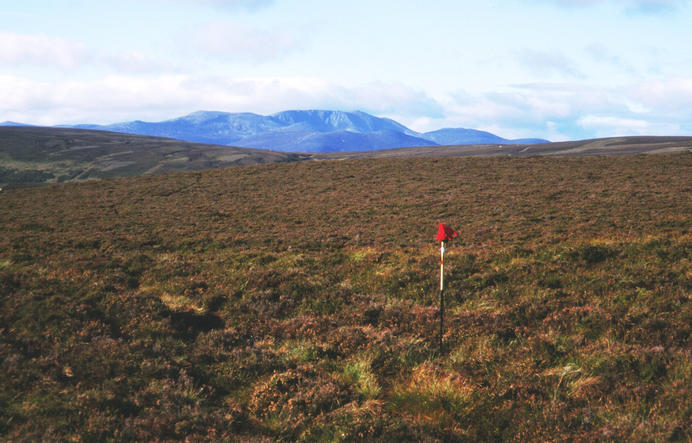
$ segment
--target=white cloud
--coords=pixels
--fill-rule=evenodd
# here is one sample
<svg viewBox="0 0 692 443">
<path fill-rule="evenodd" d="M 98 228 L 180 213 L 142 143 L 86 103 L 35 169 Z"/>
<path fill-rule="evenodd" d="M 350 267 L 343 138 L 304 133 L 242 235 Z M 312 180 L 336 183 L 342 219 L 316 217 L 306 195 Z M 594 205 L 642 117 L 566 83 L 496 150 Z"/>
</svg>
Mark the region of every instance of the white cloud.
<svg viewBox="0 0 692 443">
<path fill-rule="evenodd" d="M 396 119 L 418 131 L 434 130 L 443 127 L 465 127 L 491 131 L 506 138 L 541 137 L 556 140 L 639 134 L 660 135 L 680 135 L 692 133 L 692 78 L 686 77 L 664 81 L 643 82 L 619 87 L 589 86 L 579 83 L 538 83 L 514 85 L 495 90 L 474 92 L 464 91 L 434 97 L 423 91 L 403 84 L 382 82 L 351 84 L 339 83 L 314 77 L 258 77 L 194 76 L 180 75 L 116 75 L 86 81 L 72 80 L 38 81 L 14 75 L 0 75 L 0 121 L 8 120 L 47 125 L 67 123 L 109 123 L 136 119 L 158 121 L 179 116 L 199 109 L 268 114 L 288 109 L 323 109 L 360 110 Z"/>
<path fill-rule="evenodd" d="M 178 69 L 172 64 L 153 59 L 138 51 L 111 52 L 89 47 L 82 43 L 51 36 L 24 34 L 0 31 L 0 66 L 4 65 L 13 68 L 20 66 L 34 66 L 59 69 L 69 71 L 91 67 L 104 67 L 118 72 L 129 73 L 149 73 Z"/>
<path fill-rule="evenodd" d="M 641 83 L 628 88 L 627 93 L 630 96 L 644 107 L 656 109 L 669 115 L 677 114 L 676 116 L 684 115 L 688 116 L 692 115 L 692 77 L 681 77 L 679 78 L 671 78 L 664 80 L 656 80 Z"/>
<path fill-rule="evenodd" d="M 627 135 L 690 135 L 692 129 L 692 106 L 692 77 L 656 82 L 643 82 L 626 86 L 609 87 L 601 85 L 590 86 L 579 83 L 539 83 L 515 85 L 499 90 L 474 93 L 459 91 L 440 101 L 445 110 L 444 117 L 410 120 L 410 124 L 417 130 L 429 130 L 441 127 L 462 127 L 486 130 L 508 138 L 541 137 L 555 141 L 573 139 Z"/>
<path fill-rule="evenodd" d="M 342 107 L 353 108 L 360 104 L 361 110 L 381 115 L 387 115 L 394 118 L 426 116 L 436 118 L 444 116 L 444 108 L 439 102 L 421 90 L 411 88 L 401 83 L 387 83 L 379 81 L 356 86 L 329 86 L 334 89 L 330 92 L 332 105 L 342 103 Z"/>
<path fill-rule="evenodd" d="M 208 54 L 225 60 L 236 61 L 254 61 L 259 62 L 279 58 L 299 47 L 299 42 L 295 35 L 287 31 L 275 30 L 264 30 L 251 28 L 239 23 L 231 21 L 219 21 L 207 24 L 196 32 L 195 41 L 197 48 Z"/>
<path fill-rule="evenodd" d="M 623 135 L 671 135 L 678 134 L 681 129 L 679 124 L 672 122 L 640 119 L 626 118 L 617 116 L 601 115 L 586 115 L 577 119 L 578 124 L 590 132 L 595 137 L 605 137 Z"/>
<path fill-rule="evenodd" d="M 542 51 L 530 49 L 524 49 L 516 54 L 516 59 L 518 63 L 532 72 L 538 75 L 550 75 L 554 74 L 574 78 L 583 78 L 584 74 L 579 70 L 575 62 L 571 58 L 560 53 L 548 51 Z"/>
<path fill-rule="evenodd" d="M 41 35 L 24 34 L 0 31 L 0 64 L 17 65 L 29 64 L 34 65 L 51 65 L 66 69 L 72 68 L 90 60 L 91 56 L 83 44 L 56 37 Z"/>
<path fill-rule="evenodd" d="M 283 77 L 237 78 L 214 77 L 194 78 L 183 75 L 144 76 L 111 76 L 91 81 L 39 82 L 15 76 L 0 76 L 0 121 L 8 120 L 47 125 L 77 123 L 106 123 L 138 119 L 156 121 L 179 116 L 200 109 L 236 112 L 254 112 L 266 114 L 288 109 L 322 108 L 352 110 L 360 109 L 383 115 L 394 109 L 413 114 L 417 110 L 434 109 L 436 105 L 432 99 L 420 91 L 408 89 L 404 86 L 387 84 L 343 85 L 309 77 Z"/>
<path fill-rule="evenodd" d="M 117 72 L 121 73 L 138 74 L 147 74 L 167 72 L 176 72 L 181 70 L 181 67 L 176 64 L 160 60 L 156 60 L 141 52 L 137 51 L 126 51 L 117 53 L 102 53 L 96 59 L 97 63 L 112 69 Z"/>
<path fill-rule="evenodd" d="M 585 53 L 595 62 L 601 64 L 609 65 L 631 74 L 634 73 L 634 68 L 629 63 L 625 62 L 622 58 L 612 51 L 601 42 L 597 42 L 589 45 L 584 48 Z"/>
<path fill-rule="evenodd" d="M 649 127 L 649 123 L 645 120 L 624 118 L 613 116 L 608 116 L 586 115 L 576 120 L 578 124 L 586 128 L 607 128 L 608 130 L 612 130 L 612 128 L 618 128 L 619 133 L 635 131 L 639 133 Z"/>
<path fill-rule="evenodd" d="M 546 83 L 542 84 L 518 85 L 500 90 L 477 93 L 461 91 L 449 96 L 449 101 L 443 102 L 446 110 L 445 122 L 430 122 L 432 128 L 442 126 L 453 127 L 458 126 L 486 130 L 508 138 L 542 137 L 554 140 L 570 138 L 571 134 L 564 132 L 553 122 L 565 121 L 576 118 L 579 108 L 590 101 L 601 101 L 604 97 L 594 98 L 595 92 L 576 84 L 558 83 Z"/>
</svg>

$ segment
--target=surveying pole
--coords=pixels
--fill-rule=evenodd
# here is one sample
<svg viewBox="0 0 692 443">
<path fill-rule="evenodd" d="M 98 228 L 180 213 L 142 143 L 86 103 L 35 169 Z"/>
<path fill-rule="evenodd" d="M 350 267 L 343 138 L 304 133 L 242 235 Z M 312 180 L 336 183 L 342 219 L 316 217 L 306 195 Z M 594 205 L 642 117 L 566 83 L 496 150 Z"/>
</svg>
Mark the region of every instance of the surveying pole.
<svg viewBox="0 0 692 443">
<path fill-rule="evenodd" d="M 443 342 L 444 320 L 444 262 L 445 242 L 442 240 L 440 252 L 441 253 L 440 268 L 440 322 L 439 343 L 440 355 L 443 351 Z"/>
<path fill-rule="evenodd" d="M 439 341 L 440 355 L 443 351 L 444 317 L 444 264 L 445 242 L 453 239 L 458 236 L 458 233 L 448 226 L 440 222 L 436 239 L 436 240 L 441 242 L 441 247 L 440 251 L 441 255 L 440 264 L 440 326 Z"/>
</svg>

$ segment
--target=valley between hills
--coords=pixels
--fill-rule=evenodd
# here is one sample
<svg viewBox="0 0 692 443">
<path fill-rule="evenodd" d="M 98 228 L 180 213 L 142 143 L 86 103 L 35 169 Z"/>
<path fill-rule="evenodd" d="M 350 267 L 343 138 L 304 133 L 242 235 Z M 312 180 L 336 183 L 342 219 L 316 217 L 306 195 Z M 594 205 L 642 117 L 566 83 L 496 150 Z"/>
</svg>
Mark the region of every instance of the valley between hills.
<svg viewBox="0 0 692 443">
<path fill-rule="evenodd" d="M 618 138 L 545 145 L 444 147 L 321 156 L 272 153 L 95 132 L 28 128 L 34 133 L 2 131 L 3 168 L 42 170 L 45 175 L 29 184 L 66 183 L 0 191 L 0 441 L 687 441 L 691 440 L 692 332 L 692 157 L 689 138 Z M 433 242 L 438 222 L 446 222 L 459 232 L 445 257 L 447 314 L 443 351 L 438 350 L 439 244 Z M 25 144 L 23 149 L 7 150 L 8 134 Z"/>
</svg>

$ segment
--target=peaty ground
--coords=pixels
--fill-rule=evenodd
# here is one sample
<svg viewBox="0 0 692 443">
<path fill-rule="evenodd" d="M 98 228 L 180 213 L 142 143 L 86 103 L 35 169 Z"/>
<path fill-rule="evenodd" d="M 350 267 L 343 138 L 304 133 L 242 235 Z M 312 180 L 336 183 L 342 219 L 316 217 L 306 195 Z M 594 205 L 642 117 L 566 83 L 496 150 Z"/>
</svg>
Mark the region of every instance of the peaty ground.
<svg viewBox="0 0 692 443">
<path fill-rule="evenodd" d="M 679 440 L 690 440 L 692 367 L 690 360 L 692 270 L 692 154 L 567 158 L 370 159 L 276 164 L 0 191 L 0 439 L 7 440 L 300 440 Z M 438 222 L 447 222 L 460 233 L 447 254 L 448 310 L 444 353 L 437 350 L 437 309 L 438 247 L 433 241 Z"/>
</svg>

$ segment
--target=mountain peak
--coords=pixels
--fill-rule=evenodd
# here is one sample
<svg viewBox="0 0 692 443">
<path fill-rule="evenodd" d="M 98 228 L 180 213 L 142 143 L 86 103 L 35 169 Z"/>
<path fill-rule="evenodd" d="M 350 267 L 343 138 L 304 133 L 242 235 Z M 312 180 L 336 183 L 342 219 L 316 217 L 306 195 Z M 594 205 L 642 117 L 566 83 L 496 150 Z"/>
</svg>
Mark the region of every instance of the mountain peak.
<svg viewBox="0 0 692 443">
<path fill-rule="evenodd" d="M 306 110 L 289 110 L 266 116 L 250 113 L 234 113 L 200 110 L 178 118 L 157 122 L 132 121 L 103 126 L 93 125 L 78 125 L 72 127 L 105 130 L 132 134 L 160 136 L 195 142 L 267 149 L 290 152 L 305 152 L 362 151 L 416 146 L 519 143 L 487 132 L 461 128 L 448 128 L 421 134 L 391 119 L 377 117 L 362 111 L 349 111 L 310 109 Z M 529 144 L 531 140 L 520 142 Z"/>
<path fill-rule="evenodd" d="M 219 111 L 214 111 L 200 110 L 191 113 L 182 117 L 177 118 L 180 119 L 185 119 L 198 120 L 214 118 L 221 116 L 226 116 L 230 113 Z"/>
<path fill-rule="evenodd" d="M 309 130 L 319 132 L 346 131 L 361 133 L 366 133 L 382 131 L 396 131 L 408 135 L 417 135 L 417 133 L 390 119 L 377 117 L 362 111 L 355 111 L 351 112 L 345 111 L 323 110 L 290 110 L 274 114 L 270 116 L 279 122 L 291 126 L 296 130 Z"/>
</svg>

